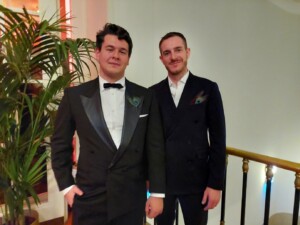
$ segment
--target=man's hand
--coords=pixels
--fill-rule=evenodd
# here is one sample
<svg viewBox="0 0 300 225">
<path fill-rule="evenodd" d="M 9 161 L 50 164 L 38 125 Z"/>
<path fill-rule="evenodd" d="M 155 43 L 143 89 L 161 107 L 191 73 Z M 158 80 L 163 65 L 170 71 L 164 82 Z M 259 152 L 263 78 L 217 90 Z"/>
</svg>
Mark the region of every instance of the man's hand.
<svg viewBox="0 0 300 225">
<path fill-rule="evenodd" d="M 73 206 L 74 198 L 75 195 L 79 195 L 79 196 L 83 195 L 82 189 L 81 191 L 75 184 L 64 196 L 69 206 L 71 207 Z"/>
<path fill-rule="evenodd" d="M 204 210 L 207 210 L 215 208 L 219 202 L 220 201 L 221 191 L 219 190 L 214 189 L 207 187 L 205 191 L 203 196 L 202 203 L 203 205 L 206 204 L 206 208 L 205 206 Z"/>
<path fill-rule="evenodd" d="M 146 216 L 151 219 L 156 217 L 157 216 L 162 213 L 163 209 L 163 198 L 154 197 L 150 196 L 147 201 L 146 204 L 145 208 Z"/>
</svg>

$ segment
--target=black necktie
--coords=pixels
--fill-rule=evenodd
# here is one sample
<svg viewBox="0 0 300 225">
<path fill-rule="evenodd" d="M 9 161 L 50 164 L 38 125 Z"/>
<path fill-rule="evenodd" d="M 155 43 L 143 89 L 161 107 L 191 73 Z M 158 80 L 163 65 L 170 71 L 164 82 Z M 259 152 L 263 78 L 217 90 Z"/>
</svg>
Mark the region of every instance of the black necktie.
<svg viewBox="0 0 300 225">
<path fill-rule="evenodd" d="M 108 88 L 115 88 L 119 89 L 123 88 L 122 84 L 118 83 L 104 83 L 103 86 L 105 89 Z"/>
</svg>

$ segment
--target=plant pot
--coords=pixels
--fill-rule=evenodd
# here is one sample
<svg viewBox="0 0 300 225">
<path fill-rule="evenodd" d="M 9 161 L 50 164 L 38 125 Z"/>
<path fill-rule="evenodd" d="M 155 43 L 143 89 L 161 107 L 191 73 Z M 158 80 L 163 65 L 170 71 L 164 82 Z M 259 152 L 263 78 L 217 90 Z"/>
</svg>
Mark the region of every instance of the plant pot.
<svg viewBox="0 0 300 225">
<path fill-rule="evenodd" d="M 26 210 L 25 211 L 25 225 L 39 225 L 39 216 L 37 211 L 35 210 L 30 210 L 32 211 Z"/>
<path fill-rule="evenodd" d="M 25 225 L 39 225 L 39 219 L 38 212 L 35 210 L 30 210 L 32 211 L 26 210 L 24 210 L 25 220 Z M 3 223 L 2 218 L 1 216 L 0 219 L 0 225 L 6 225 L 6 223 Z M 10 225 L 9 223 L 8 225 Z"/>
</svg>

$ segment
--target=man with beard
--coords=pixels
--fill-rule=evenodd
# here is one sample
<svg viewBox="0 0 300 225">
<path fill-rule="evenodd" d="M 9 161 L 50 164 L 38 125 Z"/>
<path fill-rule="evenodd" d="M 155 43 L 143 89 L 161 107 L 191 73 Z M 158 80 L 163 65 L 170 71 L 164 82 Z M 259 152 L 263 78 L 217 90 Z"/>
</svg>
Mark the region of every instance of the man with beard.
<svg viewBox="0 0 300 225">
<path fill-rule="evenodd" d="M 161 40 L 159 44 L 160 52 L 160 59 L 168 71 L 168 77 L 159 83 L 151 87 L 156 93 L 160 108 L 163 120 L 164 131 L 166 142 L 166 176 L 167 180 L 166 195 L 164 201 L 164 209 L 162 214 L 157 217 L 157 225 L 173 225 L 175 217 L 175 207 L 176 201 L 179 201 L 184 217 L 185 225 L 206 225 L 208 218 L 208 210 L 216 207 L 219 201 L 223 184 L 225 168 L 225 120 L 221 96 L 217 84 L 207 79 L 198 77 L 192 74 L 187 67 L 187 63 L 190 56 L 190 50 L 187 46 L 187 41 L 183 34 L 176 32 L 169 32 Z"/>
</svg>

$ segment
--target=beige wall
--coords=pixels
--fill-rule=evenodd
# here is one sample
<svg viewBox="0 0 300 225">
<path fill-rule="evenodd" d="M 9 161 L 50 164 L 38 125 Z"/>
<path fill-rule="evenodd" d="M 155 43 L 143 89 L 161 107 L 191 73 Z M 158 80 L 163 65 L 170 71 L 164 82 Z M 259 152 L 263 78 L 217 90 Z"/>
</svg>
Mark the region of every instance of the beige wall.
<svg viewBox="0 0 300 225">
<path fill-rule="evenodd" d="M 107 0 L 84 0 L 86 1 L 78 0 L 72 0 L 71 7 L 72 12 L 71 13 L 74 18 L 72 21 L 72 25 L 74 26 L 73 33 L 74 38 L 80 37 L 89 38 L 95 40 L 96 33 L 99 29 L 103 27 L 107 20 Z"/>
<path fill-rule="evenodd" d="M 95 41 L 96 34 L 98 30 L 100 30 L 107 21 L 107 13 L 108 13 L 107 9 L 108 5 L 107 0 L 72 0 L 71 9 L 72 13 L 71 13 L 74 18 L 72 21 L 72 25 L 74 26 L 73 31 L 73 38 L 88 38 Z M 87 77 L 87 80 L 95 78 L 97 75 L 97 71 L 93 69 L 92 73 L 92 77 Z"/>
</svg>

